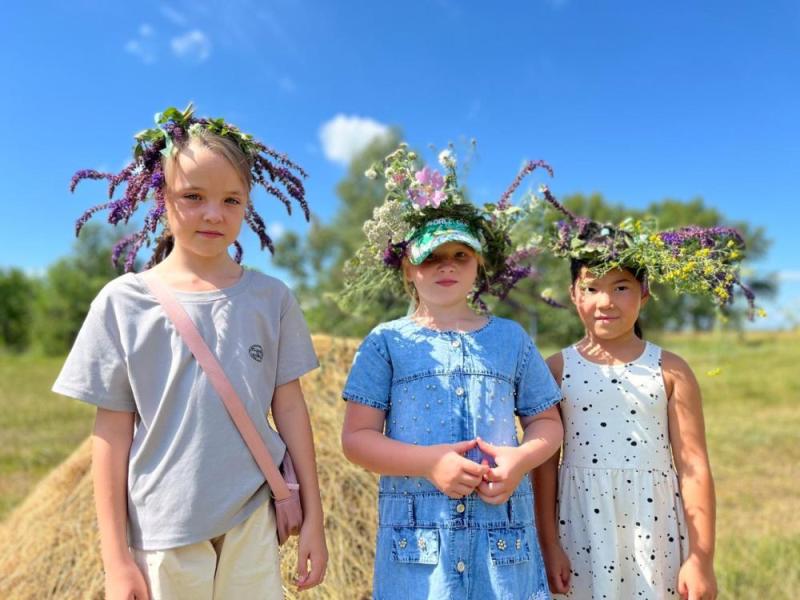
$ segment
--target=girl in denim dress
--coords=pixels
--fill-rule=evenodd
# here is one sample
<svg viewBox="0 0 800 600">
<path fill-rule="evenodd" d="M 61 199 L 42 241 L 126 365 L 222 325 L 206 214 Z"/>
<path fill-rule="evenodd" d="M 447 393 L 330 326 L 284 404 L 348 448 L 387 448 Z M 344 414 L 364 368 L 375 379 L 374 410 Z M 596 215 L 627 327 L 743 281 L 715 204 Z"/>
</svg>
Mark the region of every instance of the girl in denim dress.
<svg viewBox="0 0 800 600">
<path fill-rule="evenodd" d="M 417 225 L 386 253 L 397 256 L 403 281 L 412 298 L 413 311 L 408 316 L 376 326 L 359 348 L 343 392 L 347 405 L 342 437 L 346 458 L 380 475 L 377 538 L 373 591 L 374 599 L 480 599 L 539 600 L 550 597 L 534 521 L 533 494 L 528 472 L 554 453 L 564 434 L 556 407 L 562 395 L 528 334 L 514 321 L 476 313 L 467 301 L 479 277 L 492 277 L 485 270 L 494 258 L 485 240 L 493 232 L 480 229 L 481 214 L 473 206 L 454 202 L 443 178 L 427 168 L 416 173 L 406 192 L 413 200 Z M 394 179 L 409 166 L 389 156 L 389 177 Z M 524 433 L 519 442 L 514 419 L 518 417 Z M 435 203 L 437 191 L 445 194 Z"/>
</svg>

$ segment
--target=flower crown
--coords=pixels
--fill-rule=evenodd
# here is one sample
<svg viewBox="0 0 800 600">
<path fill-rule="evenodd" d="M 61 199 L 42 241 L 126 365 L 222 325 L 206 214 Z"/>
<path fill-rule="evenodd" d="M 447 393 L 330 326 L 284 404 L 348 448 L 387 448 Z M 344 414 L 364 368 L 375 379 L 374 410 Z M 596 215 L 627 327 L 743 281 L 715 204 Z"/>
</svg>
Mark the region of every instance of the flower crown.
<svg viewBox="0 0 800 600">
<path fill-rule="evenodd" d="M 740 233 L 734 228 L 689 226 L 676 229 L 659 231 L 655 220 L 627 218 L 617 225 L 605 224 L 575 215 L 556 200 L 545 185 L 541 189 L 546 205 L 558 211 L 561 218 L 535 241 L 555 256 L 583 262 L 599 277 L 613 269 L 623 268 L 644 274 L 646 281 L 667 284 L 680 294 L 688 293 L 712 298 L 719 307 L 733 302 L 733 292 L 735 285 L 741 289 L 748 303 L 748 316 L 752 318 L 755 308 L 753 291 L 742 283 L 739 277 L 739 264 L 745 256 L 745 243 Z"/>
<path fill-rule="evenodd" d="M 109 202 L 94 206 L 85 211 L 76 223 L 76 237 L 87 221 L 98 211 L 108 209 L 108 222 L 112 224 L 127 223 L 141 204 L 152 196 L 156 202 L 146 215 L 142 229 L 119 240 L 112 250 L 112 262 L 116 267 L 121 256 L 125 254 L 124 270 L 133 271 L 136 255 L 143 245 L 149 245 L 165 212 L 164 177 L 161 157 L 172 157 L 176 149 L 201 129 L 221 137 L 234 140 L 250 162 L 251 183 L 259 184 L 270 194 L 282 202 L 290 215 L 292 207 L 291 198 L 299 204 L 307 221 L 310 216 L 302 180 L 308 176 L 302 168 L 281 154 L 221 119 L 195 117 L 191 102 L 183 111 L 171 107 L 155 115 L 155 127 L 136 133 L 132 160 L 118 173 L 104 173 L 93 170 L 79 170 L 72 177 L 69 191 L 73 192 L 82 179 L 106 179 L 109 183 L 108 194 Z M 259 238 L 262 251 L 265 247 L 274 253 L 274 247 L 263 220 L 249 201 L 244 219 Z M 114 200 L 114 191 L 123 181 L 126 185 L 125 194 Z M 241 262 L 242 248 L 237 240 L 235 262 Z M 148 263 L 148 267 L 154 263 L 155 254 Z"/>
<path fill-rule="evenodd" d="M 483 311 L 487 308 L 481 297 L 487 293 L 503 300 L 521 279 L 537 276 L 529 261 L 537 253 L 533 245 L 514 247 L 511 232 L 524 216 L 526 209 L 511 204 L 510 198 L 523 179 L 537 168 L 542 167 L 552 175 L 552 169 L 542 161 L 528 162 L 497 203 L 479 208 L 466 200 L 457 178 L 457 163 L 452 147 L 442 151 L 437 158 L 445 174 L 427 165 L 418 170 L 417 155 L 403 143 L 397 149 L 365 172 L 365 176 L 373 180 L 382 175 L 385 181 L 386 194 L 384 203 L 374 209 L 373 218 L 365 222 L 363 229 L 367 240 L 345 266 L 345 287 L 337 299 L 344 309 L 358 310 L 380 293 L 403 296 L 401 265 L 411 239 L 425 225 L 437 220 L 453 220 L 462 223 L 481 241 L 485 272 L 481 275 L 471 296 L 471 302 Z"/>
</svg>

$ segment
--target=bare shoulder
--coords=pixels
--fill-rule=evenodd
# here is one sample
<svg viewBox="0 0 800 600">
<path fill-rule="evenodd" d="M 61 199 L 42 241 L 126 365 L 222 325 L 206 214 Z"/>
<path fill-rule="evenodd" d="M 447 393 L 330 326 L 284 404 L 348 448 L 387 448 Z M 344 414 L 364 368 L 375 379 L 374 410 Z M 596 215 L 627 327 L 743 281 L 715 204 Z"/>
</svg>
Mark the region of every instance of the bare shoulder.
<svg viewBox="0 0 800 600">
<path fill-rule="evenodd" d="M 680 356 L 672 352 L 662 349 L 662 369 L 665 374 L 669 374 L 677 376 L 693 376 L 693 371 L 687 362 Z"/>
<path fill-rule="evenodd" d="M 553 377 L 560 386 L 563 373 L 564 363 L 562 352 L 557 352 L 548 357 L 545 361 Z"/>
<path fill-rule="evenodd" d="M 676 391 L 682 390 L 685 391 L 691 390 L 692 391 L 698 390 L 699 385 L 693 371 L 690 366 L 683 358 L 676 354 L 662 349 L 662 371 L 668 397 L 673 397 Z"/>
</svg>

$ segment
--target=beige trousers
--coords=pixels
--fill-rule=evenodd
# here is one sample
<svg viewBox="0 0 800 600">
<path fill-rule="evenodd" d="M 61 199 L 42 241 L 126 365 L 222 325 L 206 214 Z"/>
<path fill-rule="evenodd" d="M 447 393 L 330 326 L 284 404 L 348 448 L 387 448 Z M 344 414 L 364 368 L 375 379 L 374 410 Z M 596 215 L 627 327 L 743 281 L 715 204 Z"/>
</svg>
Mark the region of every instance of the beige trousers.
<svg viewBox="0 0 800 600">
<path fill-rule="evenodd" d="M 223 535 L 213 539 L 177 548 L 156 551 L 134 550 L 134 558 L 147 580 L 152 600 L 279 600 L 284 598 L 280 575 L 280 563 L 274 509 L 271 502 L 267 502 L 246 520 Z"/>
</svg>

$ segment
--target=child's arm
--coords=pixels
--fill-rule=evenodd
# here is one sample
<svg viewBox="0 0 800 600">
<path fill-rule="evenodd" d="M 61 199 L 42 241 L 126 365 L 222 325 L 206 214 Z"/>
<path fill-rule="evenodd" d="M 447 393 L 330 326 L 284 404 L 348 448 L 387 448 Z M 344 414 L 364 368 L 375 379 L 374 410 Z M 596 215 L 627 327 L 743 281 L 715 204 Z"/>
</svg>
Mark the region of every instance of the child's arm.
<svg viewBox="0 0 800 600">
<path fill-rule="evenodd" d="M 324 531 L 324 522 L 317 470 L 313 437 L 309 416 L 299 380 L 296 379 L 275 388 L 271 408 L 276 427 L 286 445 L 294 463 L 300 488 L 303 511 L 303 521 L 298 544 L 298 577 L 296 581 L 299 590 L 308 589 L 317 585 L 323 580 L 328 560 L 328 554 Z M 310 572 L 308 566 L 309 560 L 311 564 Z"/>
<path fill-rule="evenodd" d="M 558 533 L 556 504 L 558 489 L 558 472 L 560 455 L 558 451 L 538 467 L 534 469 L 532 474 L 534 486 L 534 505 L 536 517 L 537 530 L 551 592 L 556 593 L 565 593 L 569 590 L 570 570 L 570 562 L 561 546 Z M 549 357 L 546 362 L 556 382 L 560 385 L 563 371 L 563 357 L 560 352 Z"/>
<path fill-rule="evenodd" d="M 679 571 L 678 590 L 682 596 L 700 600 L 716 599 L 717 589 L 713 565 L 715 545 L 715 491 L 707 451 L 700 389 L 692 370 L 680 357 L 668 352 L 663 352 L 663 369 L 665 385 L 669 397 L 668 410 L 670 440 L 688 526 L 689 555 Z"/>
<path fill-rule="evenodd" d="M 127 544 L 127 478 L 129 453 L 133 437 L 134 413 L 115 411 L 98 408 L 92 438 L 92 467 L 95 501 L 100 535 L 102 559 L 105 571 L 106 596 L 109 600 L 126 599 L 146 600 L 149 596 L 145 578 L 134 561 Z"/>
<path fill-rule="evenodd" d="M 452 498 L 461 498 L 472 493 L 488 470 L 488 466 L 480 465 L 464 457 L 464 453 L 476 446 L 475 439 L 451 444 L 424 446 L 409 444 L 388 438 L 383 434 L 385 411 L 348 400 L 343 426 L 342 437 L 343 451 L 348 460 L 373 472 L 385 475 L 403 475 L 428 478 L 441 492 Z"/>
<path fill-rule="evenodd" d="M 478 446 L 483 453 L 492 457 L 496 466 L 490 469 L 477 491 L 482 500 L 491 504 L 502 504 L 508 500 L 523 478 L 558 451 L 563 437 L 563 428 L 559 412 L 554 405 L 535 415 L 520 417 L 524 432 L 522 443 L 518 446 L 496 446 L 478 438 Z"/>
</svg>

